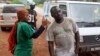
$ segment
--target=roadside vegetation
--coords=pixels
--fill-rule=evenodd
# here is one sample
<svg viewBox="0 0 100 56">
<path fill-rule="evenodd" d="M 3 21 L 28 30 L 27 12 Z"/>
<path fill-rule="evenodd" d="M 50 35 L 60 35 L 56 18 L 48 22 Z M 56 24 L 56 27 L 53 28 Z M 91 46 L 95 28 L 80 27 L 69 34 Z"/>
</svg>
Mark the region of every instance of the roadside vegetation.
<svg viewBox="0 0 100 56">
<path fill-rule="evenodd" d="M 33 0 L 36 4 L 38 7 L 42 7 L 44 2 L 45 1 L 47 0 Z M 11 3 L 20 4 L 22 3 L 18 0 L 11 0 Z"/>
</svg>

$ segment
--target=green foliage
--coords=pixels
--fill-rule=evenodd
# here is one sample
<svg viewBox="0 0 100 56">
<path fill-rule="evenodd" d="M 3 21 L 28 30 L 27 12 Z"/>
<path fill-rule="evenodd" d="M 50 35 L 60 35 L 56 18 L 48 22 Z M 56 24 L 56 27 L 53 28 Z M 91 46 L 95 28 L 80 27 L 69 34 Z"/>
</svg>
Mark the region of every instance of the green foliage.
<svg viewBox="0 0 100 56">
<path fill-rule="evenodd" d="M 47 0 L 33 0 L 37 5 L 42 4 Z M 22 3 L 18 0 L 11 0 L 11 3 L 13 3 L 17 4 Z"/>
<path fill-rule="evenodd" d="M 11 0 L 11 3 L 19 4 L 22 3 L 18 1 L 20 0 Z"/>
<path fill-rule="evenodd" d="M 47 0 L 45 0 L 32 0 L 36 2 L 36 4 L 42 4 L 45 3 L 43 2 Z"/>
</svg>

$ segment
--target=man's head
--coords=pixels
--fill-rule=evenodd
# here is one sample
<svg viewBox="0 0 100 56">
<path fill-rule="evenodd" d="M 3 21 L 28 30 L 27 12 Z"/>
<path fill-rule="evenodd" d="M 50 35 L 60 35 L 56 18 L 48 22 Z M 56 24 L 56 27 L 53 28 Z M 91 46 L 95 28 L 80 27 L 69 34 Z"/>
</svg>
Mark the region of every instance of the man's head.
<svg viewBox="0 0 100 56">
<path fill-rule="evenodd" d="M 35 5 L 30 5 L 30 8 L 32 11 L 35 7 Z"/>
<path fill-rule="evenodd" d="M 55 6 L 53 6 L 50 11 L 51 12 L 51 16 L 54 17 L 55 20 L 59 20 L 63 19 L 62 11 L 61 11 L 59 7 Z"/>
</svg>

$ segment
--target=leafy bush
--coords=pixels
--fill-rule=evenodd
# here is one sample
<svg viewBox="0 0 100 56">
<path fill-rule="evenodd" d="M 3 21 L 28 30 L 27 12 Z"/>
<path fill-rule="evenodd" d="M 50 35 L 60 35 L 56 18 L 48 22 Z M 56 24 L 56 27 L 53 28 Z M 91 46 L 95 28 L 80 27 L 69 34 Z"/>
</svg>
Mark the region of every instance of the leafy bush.
<svg viewBox="0 0 100 56">
<path fill-rule="evenodd" d="M 42 4 L 45 3 L 43 2 L 47 0 L 32 0 L 37 4 Z M 18 0 L 11 0 L 11 3 L 16 3 L 17 4 L 22 3 Z"/>
<path fill-rule="evenodd" d="M 11 0 L 11 3 L 19 4 L 22 3 L 18 1 L 20 0 Z"/>
<path fill-rule="evenodd" d="M 47 0 L 34 0 L 36 3 L 37 4 L 42 4 L 45 3 L 43 2 Z"/>
</svg>

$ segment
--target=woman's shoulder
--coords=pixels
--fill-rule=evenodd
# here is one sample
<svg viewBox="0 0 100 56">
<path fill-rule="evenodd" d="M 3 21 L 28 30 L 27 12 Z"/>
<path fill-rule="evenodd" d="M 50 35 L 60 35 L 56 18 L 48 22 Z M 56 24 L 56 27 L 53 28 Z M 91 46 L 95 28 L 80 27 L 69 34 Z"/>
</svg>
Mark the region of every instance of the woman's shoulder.
<svg viewBox="0 0 100 56">
<path fill-rule="evenodd" d="M 18 25 L 23 26 L 28 26 L 29 24 L 25 22 L 19 22 Z"/>
</svg>

